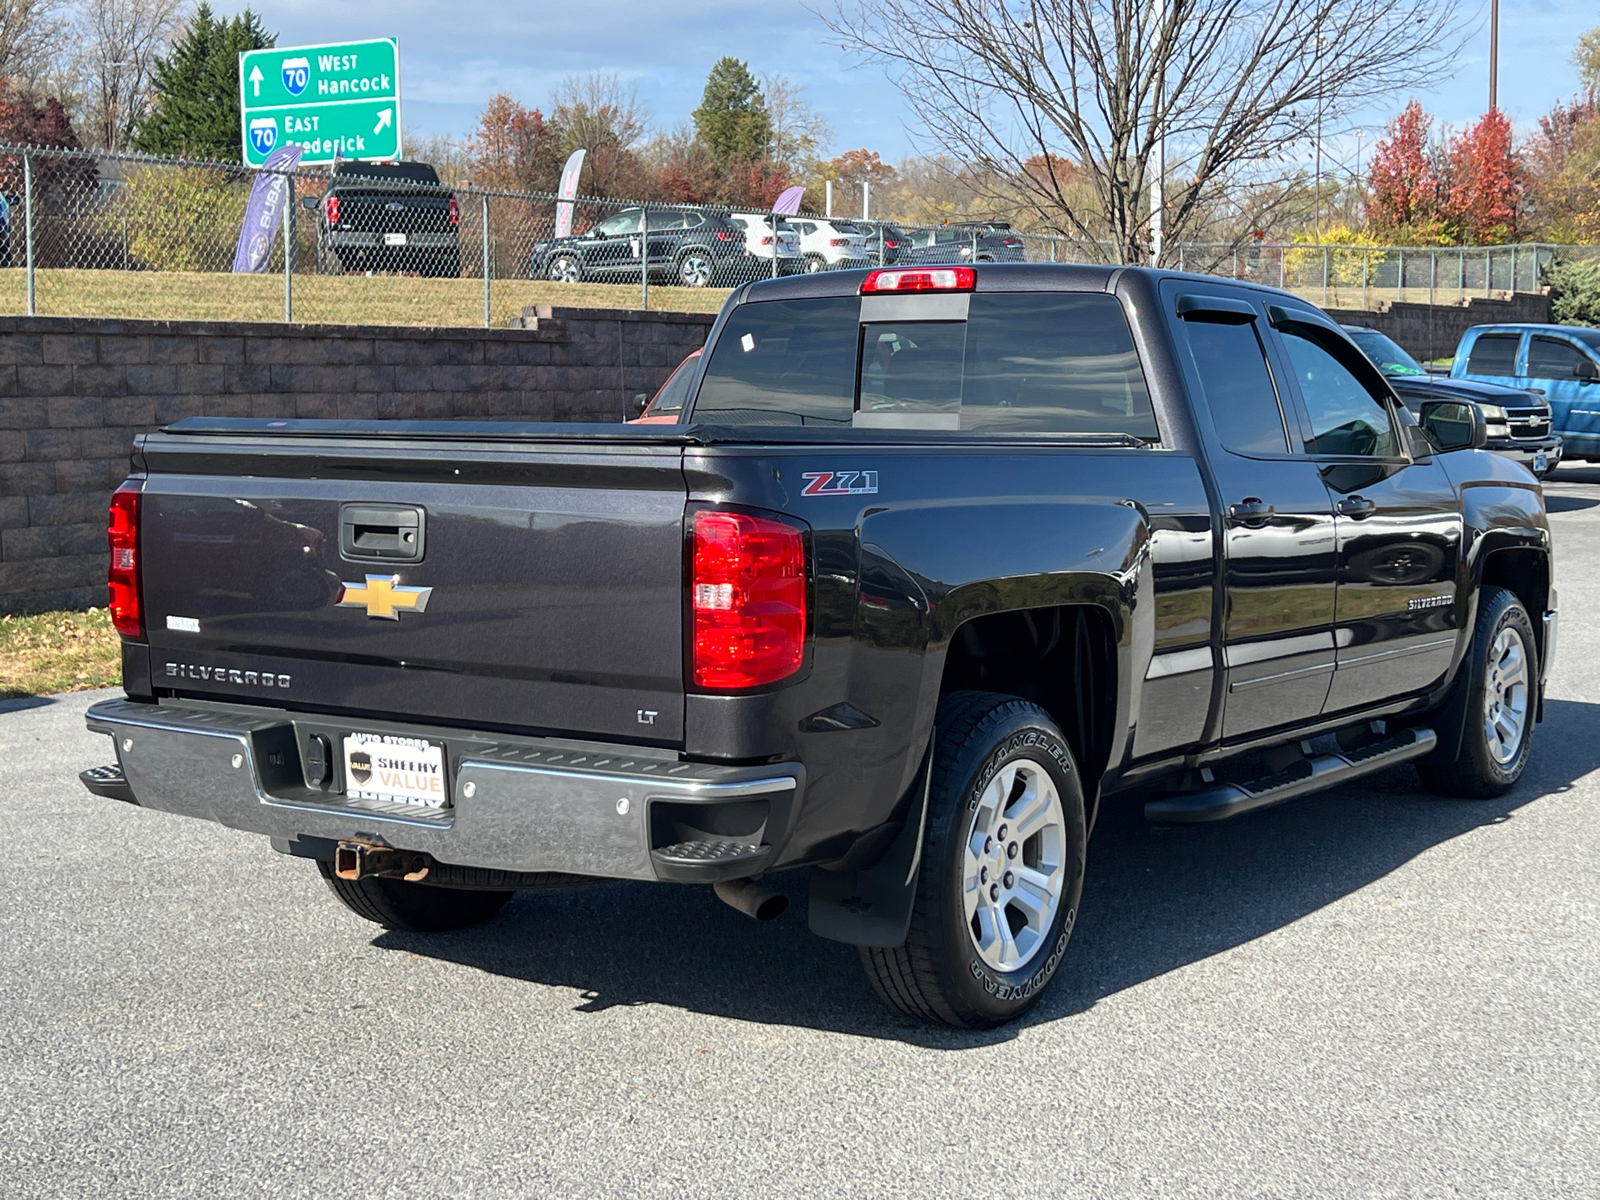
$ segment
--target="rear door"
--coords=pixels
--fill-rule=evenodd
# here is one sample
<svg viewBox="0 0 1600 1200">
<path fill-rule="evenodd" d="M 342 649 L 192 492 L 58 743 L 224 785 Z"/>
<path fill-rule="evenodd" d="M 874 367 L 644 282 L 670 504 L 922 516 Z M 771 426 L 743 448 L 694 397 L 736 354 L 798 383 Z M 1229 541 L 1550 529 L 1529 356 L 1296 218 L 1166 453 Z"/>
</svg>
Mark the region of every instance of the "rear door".
<svg viewBox="0 0 1600 1200">
<path fill-rule="evenodd" d="M 176 692 L 308 708 L 593 736 L 677 742 L 682 728 L 682 529 L 685 493 L 677 446 L 490 447 L 450 442 L 237 438 L 214 454 L 190 437 L 178 455 L 175 435 L 156 435 L 149 446 L 142 553 L 154 682 Z"/>
<path fill-rule="evenodd" d="M 1443 468 L 1431 458 L 1411 459 L 1388 386 L 1365 357 L 1313 309 L 1273 308 L 1275 333 L 1296 397 L 1303 446 L 1333 498 L 1338 547 L 1338 578 L 1334 635 L 1337 666 L 1325 708 L 1329 713 L 1358 708 L 1433 687 L 1443 678 L 1452 658 L 1465 606 L 1458 603 L 1457 583 L 1462 527 L 1460 499 Z"/>
<path fill-rule="evenodd" d="M 1543 392 L 1551 407 L 1553 433 L 1563 438 L 1565 453 L 1600 454 L 1600 381 L 1600 359 L 1572 341 L 1554 335 L 1534 334 L 1529 339 L 1525 376 L 1517 381 L 1519 385 Z"/>
<path fill-rule="evenodd" d="M 1262 339 L 1265 313 L 1251 294 L 1216 284 L 1163 283 L 1165 302 L 1175 305 L 1193 376 L 1190 391 L 1204 399 L 1198 405 L 1222 505 L 1226 605 L 1223 630 L 1228 686 L 1223 721 L 1225 739 L 1314 720 L 1322 711 L 1335 665 L 1336 542 L 1333 507 L 1316 465 L 1299 452 Z"/>
</svg>

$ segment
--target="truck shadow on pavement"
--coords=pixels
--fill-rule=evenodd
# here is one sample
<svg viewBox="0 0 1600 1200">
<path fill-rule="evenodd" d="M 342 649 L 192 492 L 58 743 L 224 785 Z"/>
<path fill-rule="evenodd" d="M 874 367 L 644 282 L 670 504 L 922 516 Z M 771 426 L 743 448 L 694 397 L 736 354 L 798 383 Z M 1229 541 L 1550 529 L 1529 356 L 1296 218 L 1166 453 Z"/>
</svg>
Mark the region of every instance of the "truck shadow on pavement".
<svg viewBox="0 0 1600 1200">
<path fill-rule="evenodd" d="M 523 893 L 486 926 L 453 935 L 382 933 L 374 946 L 424 955 L 536 984 L 579 991 L 578 1012 L 596 1012 L 620 1005 L 664 1005 L 717 1016 L 897 1040 L 930 1048 L 964 1049 L 1007 1040 L 1028 1026 L 1068 1018 L 1125 989 L 1271 933 L 1389 874 L 1426 850 L 1469 832 L 1510 822 L 1522 806 L 1563 791 L 1600 765 L 1600 705 L 1550 699 L 1525 779 L 1509 797 L 1483 802 L 1441 799 L 1421 791 L 1413 769 L 1403 766 L 1335 790 L 1215 825 L 1155 830 L 1144 825 L 1136 802 L 1104 812 L 1090 845 L 1088 878 L 1076 933 L 1057 980 L 1038 1007 L 1017 1025 L 979 1034 L 912 1025 L 881 1006 L 864 980 L 852 948 L 815 938 L 805 926 L 806 873 L 790 872 L 769 877 L 768 884 L 790 896 L 791 909 L 774 923 L 759 924 L 719 903 L 708 888 L 618 883 L 565 892 Z"/>
</svg>

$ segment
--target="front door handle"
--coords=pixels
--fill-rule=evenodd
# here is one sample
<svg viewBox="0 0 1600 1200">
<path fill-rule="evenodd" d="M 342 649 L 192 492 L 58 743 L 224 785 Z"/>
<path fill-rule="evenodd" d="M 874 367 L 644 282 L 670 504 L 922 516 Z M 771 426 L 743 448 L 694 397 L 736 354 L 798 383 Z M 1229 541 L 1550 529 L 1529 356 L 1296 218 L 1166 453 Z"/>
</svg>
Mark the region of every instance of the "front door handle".
<svg viewBox="0 0 1600 1200">
<path fill-rule="evenodd" d="M 1265 523 L 1275 512 L 1274 506 L 1265 502 L 1257 497 L 1247 497 L 1240 502 L 1230 505 L 1228 515 L 1233 522 L 1246 525 L 1259 525 Z"/>
<path fill-rule="evenodd" d="M 1374 512 L 1378 506 L 1374 501 L 1358 494 L 1342 498 L 1337 505 L 1338 514 L 1357 518 L 1367 516 Z"/>
</svg>

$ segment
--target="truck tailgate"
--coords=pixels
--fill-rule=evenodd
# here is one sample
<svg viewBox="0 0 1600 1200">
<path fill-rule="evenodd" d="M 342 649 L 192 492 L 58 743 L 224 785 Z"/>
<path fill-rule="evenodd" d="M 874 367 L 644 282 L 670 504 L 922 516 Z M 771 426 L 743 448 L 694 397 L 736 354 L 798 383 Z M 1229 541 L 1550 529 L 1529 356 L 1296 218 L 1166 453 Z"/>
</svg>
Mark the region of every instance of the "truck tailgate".
<svg viewBox="0 0 1600 1200">
<path fill-rule="evenodd" d="M 303 436 L 152 434 L 139 451 L 147 469 L 140 537 L 152 679 L 160 690 L 315 710 L 447 719 L 452 723 L 673 743 L 681 741 L 683 718 L 682 576 L 685 491 L 679 446 L 516 442 L 303 434 L 310 422 L 293 422 Z M 416 562 L 370 557 L 389 553 L 409 514 L 415 514 L 422 551 Z"/>
</svg>

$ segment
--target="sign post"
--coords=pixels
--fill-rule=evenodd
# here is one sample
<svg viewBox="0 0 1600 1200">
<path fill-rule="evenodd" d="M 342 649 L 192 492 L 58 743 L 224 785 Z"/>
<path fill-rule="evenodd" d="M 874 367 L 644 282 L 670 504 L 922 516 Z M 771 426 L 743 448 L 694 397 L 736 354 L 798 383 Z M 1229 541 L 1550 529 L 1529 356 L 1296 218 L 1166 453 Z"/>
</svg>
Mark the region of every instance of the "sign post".
<svg viewBox="0 0 1600 1200">
<path fill-rule="evenodd" d="M 239 59 L 243 162 L 248 166 L 261 167 L 274 149 L 290 144 L 301 146 L 303 163 L 333 163 L 336 158 L 393 161 L 402 157 L 398 39 L 385 39 L 291 48 L 280 47 L 242 52 Z"/>
</svg>

